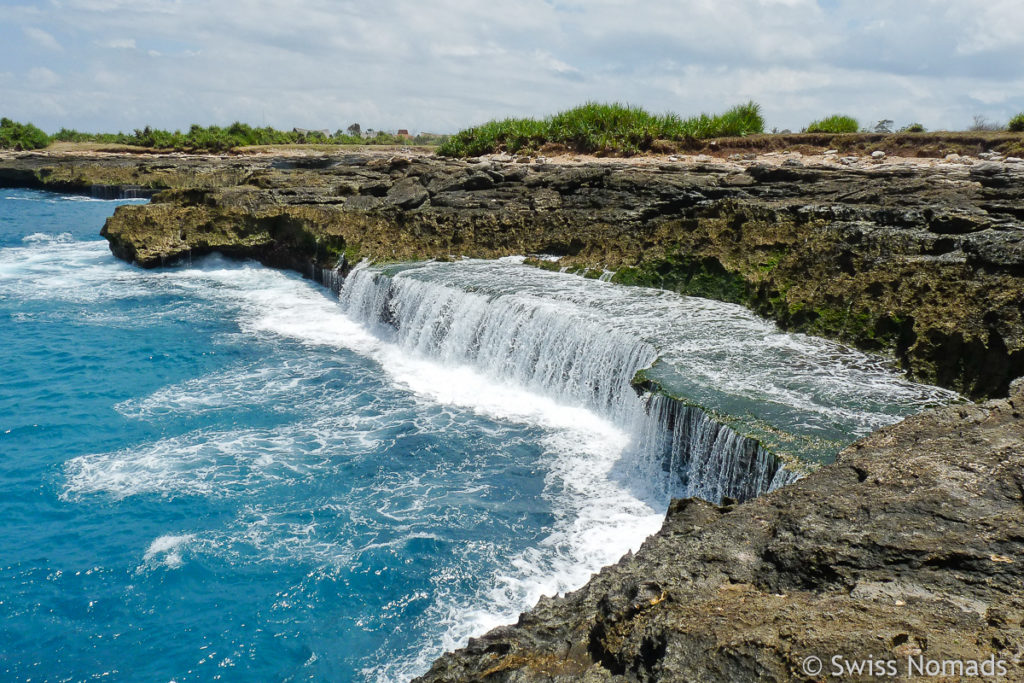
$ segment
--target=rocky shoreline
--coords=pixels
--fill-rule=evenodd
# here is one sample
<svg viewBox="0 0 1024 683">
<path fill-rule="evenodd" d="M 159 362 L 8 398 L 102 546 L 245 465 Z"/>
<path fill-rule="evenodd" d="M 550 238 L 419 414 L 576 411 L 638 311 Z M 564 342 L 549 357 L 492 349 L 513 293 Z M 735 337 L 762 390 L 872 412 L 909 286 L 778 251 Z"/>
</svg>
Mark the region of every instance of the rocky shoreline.
<svg viewBox="0 0 1024 683">
<path fill-rule="evenodd" d="M 835 338 L 868 350 L 889 353 L 915 378 L 979 398 L 1008 396 L 1013 379 L 1024 374 L 1024 165 L 976 158 L 921 161 L 888 157 L 788 154 L 659 157 L 636 161 L 581 159 L 541 162 L 503 157 L 466 161 L 381 153 L 204 157 L 112 154 L 19 154 L 0 157 L 0 185 L 109 194 L 156 192 L 150 205 L 120 206 L 103 230 L 116 256 L 150 268 L 214 250 L 319 277 L 367 258 L 378 261 L 536 254 L 534 265 L 741 303 L 791 329 Z M 875 433 L 846 450 L 837 462 L 784 489 L 747 503 L 719 507 L 693 500 L 674 504 L 660 533 L 575 594 L 543 602 L 519 620 L 440 660 L 424 680 L 821 680 L 801 672 L 802 657 L 896 658 L 1005 659 L 1021 679 L 1024 539 L 1024 391 L 1018 383 L 1009 399 L 936 410 Z"/>
<path fill-rule="evenodd" d="M 135 191 L 158 190 L 151 205 L 120 207 L 103 231 L 117 256 L 148 268 L 216 250 L 310 273 L 359 261 L 548 254 L 561 259 L 534 263 L 595 276 L 611 270 L 613 281 L 659 287 L 743 304 L 789 329 L 837 339 L 865 350 L 891 353 L 913 378 L 976 397 L 1005 396 L 1009 382 L 1024 371 L 1024 163 L 943 163 L 864 158 L 852 167 L 837 161 L 780 154 L 739 161 L 701 156 L 639 163 L 619 160 L 525 164 L 503 159 L 468 162 L 380 153 L 330 156 L 173 158 L 137 155 L 74 157 L 24 154 L 0 161 L 0 185 L 36 186 L 64 191 L 114 186 Z"/>
<path fill-rule="evenodd" d="M 989 681 L 1024 679 L 1024 442 L 1024 381 L 1010 398 L 931 411 L 878 431 L 842 452 L 836 463 L 782 489 L 743 504 L 718 507 L 693 498 L 673 502 L 662 528 L 636 553 L 601 571 L 585 587 L 562 598 L 544 599 L 514 625 L 499 628 L 442 657 L 420 681 L 824 681 L 837 665 L 873 659 L 893 663 L 899 674 L 880 679 L 969 680 L 971 675 L 916 676 L 907 661 L 1002 661 L 1007 675 L 979 677 Z M 845 673 L 843 680 L 879 680 Z M 824 663 L 820 673 L 810 656 Z"/>
</svg>

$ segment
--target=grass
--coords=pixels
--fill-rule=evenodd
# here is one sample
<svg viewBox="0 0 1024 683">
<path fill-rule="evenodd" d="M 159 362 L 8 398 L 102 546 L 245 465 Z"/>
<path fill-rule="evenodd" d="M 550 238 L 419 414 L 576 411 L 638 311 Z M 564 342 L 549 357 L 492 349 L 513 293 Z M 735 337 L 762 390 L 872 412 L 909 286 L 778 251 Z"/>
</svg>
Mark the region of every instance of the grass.
<svg viewBox="0 0 1024 683">
<path fill-rule="evenodd" d="M 187 132 L 154 129 L 148 126 L 143 129 L 136 129 L 133 134 L 96 134 L 84 133 L 74 130 L 62 129 L 52 137 L 52 141 L 67 142 L 93 142 L 134 146 L 147 148 L 221 152 L 240 147 L 275 145 L 315 144 L 320 145 L 408 145 L 417 142 L 404 137 L 382 133 L 372 138 L 364 138 L 347 134 L 339 130 L 332 135 L 325 135 L 317 131 L 302 133 L 291 131 L 283 131 L 268 127 L 256 128 L 240 122 L 236 122 L 227 127 L 192 125 Z"/>
<path fill-rule="evenodd" d="M 857 120 L 850 116 L 839 114 L 835 114 L 828 117 L 815 121 L 808 125 L 804 132 L 811 133 L 857 133 L 859 129 L 859 124 Z"/>
<path fill-rule="evenodd" d="M 763 132 L 764 124 L 759 105 L 749 102 L 717 115 L 704 114 L 684 119 L 675 114 L 654 115 L 639 107 L 617 103 L 607 104 L 591 102 L 540 120 L 527 118 L 497 120 L 464 130 L 448 138 L 438 150 L 439 154 L 454 157 L 467 157 L 503 151 L 514 153 L 535 151 L 548 144 L 563 145 L 573 152 L 630 155 L 651 149 L 656 140 L 678 141 L 716 137 L 739 136 Z"/>
<path fill-rule="evenodd" d="M 50 145 L 50 140 L 46 133 L 30 123 L 22 124 L 5 117 L 0 120 L 0 148 L 20 150 L 29 150 L 42 148 Z"/>
<path fill-rule="evenodd" d="M 383 133 L 367 138 L 347 134 L 340 130 L 331 135 L 313 131 L 305 133 L 277 130 L 269 127 L 255 128 L 238 121 L 226 127 L 192 125 L 187 132 L 156 129 L 147 126 L 130 134 L 118 133 L 87 133 L 65 128 L 50 136 L 32 124 L 21 124 L 3 117 L 0 121 L 0 147 L 21 150 L 40 149 L 55 143 L 90 143 L 108 145 L 121 145 L 151 149 L 171 149 L 181 151 L 223 152 L 240 147 L 279 145 L 436 145 L 439 141 L 437 136 L 418 136 L 414 138 Z"/>
</svg>

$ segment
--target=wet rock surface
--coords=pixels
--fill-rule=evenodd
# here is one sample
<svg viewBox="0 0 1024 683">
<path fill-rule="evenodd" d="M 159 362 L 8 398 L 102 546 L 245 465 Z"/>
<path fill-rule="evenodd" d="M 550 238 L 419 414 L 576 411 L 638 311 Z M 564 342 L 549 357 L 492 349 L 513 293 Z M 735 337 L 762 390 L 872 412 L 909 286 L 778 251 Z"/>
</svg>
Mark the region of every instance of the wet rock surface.
<svg viewBox="0 0 1024 683">
<path fill-rule="evenodd" d="M 880 679 L 969 680 L 969 675 L 917 676 L 909 663 L 1002 660 L 1007 674 L 984 679 L 1024 681 L 1024 388 L 1007 400 L 948 407 L 917 416 L 872 434 L 844 451 L 836 462 L 787 487 L 744 504 L 719 507 L 694 499 L 673 501 L 662 530 L 647 540 L 638 552 L 601 571 L 585 587 L 562 598 L 544 599 L 513 626 L 501 627 L 438 660 L 421 681 L 823 681 L 834 668 L 833 656 L 852 663 L 871 659 L 895 662 L 899 675 Z M 818 657 L 824 666 L 820 675 L 804 670 L 807 657 Z M 880 680 L 846 673 L 842 680 Z"/>
</svg>

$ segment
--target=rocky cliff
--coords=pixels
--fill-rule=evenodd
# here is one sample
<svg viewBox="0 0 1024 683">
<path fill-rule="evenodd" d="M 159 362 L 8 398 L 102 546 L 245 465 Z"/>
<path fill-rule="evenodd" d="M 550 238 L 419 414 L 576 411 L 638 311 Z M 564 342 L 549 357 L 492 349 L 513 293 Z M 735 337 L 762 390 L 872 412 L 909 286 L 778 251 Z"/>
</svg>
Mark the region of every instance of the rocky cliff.
<svg viewBox="0 0 1024 683">
<path fill-rule="evenodd" d="M 103 231 L 116 255 L 149 268 L 215 250 L 309 272 L 365 258 L 381 260 L 547 254 L 563 257 L 557 262 L 537 261 L 538 266 L 567 268 L 593 277 L 609 269 L 617 282 L 655 286 L 744 304 L 791 329 L 839 339 L 867 350 L 892 353 L 915 378 L 977 397 L 1005 395 L 1009 382 L 1024 370 L 1024 165 L 992 162 L 958 165 L 804 163 L 783 156 L 751 161 L 708 160 L 704 162 L 527 164 L 497 161 L 463 162 L 424 156 L 343 155 L 330 157 L 166 159 L 51 159 L 26 157 L 0 164 L 0 181 L 65 189 L 102 183 L 138 187 L 167 187 L 149 205 L 120 207 Z"/>
</svg>

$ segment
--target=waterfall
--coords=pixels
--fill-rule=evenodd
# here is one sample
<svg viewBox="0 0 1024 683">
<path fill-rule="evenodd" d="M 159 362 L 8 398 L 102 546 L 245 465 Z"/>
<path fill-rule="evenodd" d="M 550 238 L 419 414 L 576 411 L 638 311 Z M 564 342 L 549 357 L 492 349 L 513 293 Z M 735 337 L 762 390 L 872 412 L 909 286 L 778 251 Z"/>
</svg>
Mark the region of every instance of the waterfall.
<svg viewBox="0 0 1024 683">
<path fill-rule="evenodd" d="M 651 365 L 657 357 L 655 348 L 644 340 L 603 324 L 599 317 L 573 308 L 569 314 L 555 299 L 533 296 L 527 292 L 495 293 L 358 266 L 341 282 L 338 271 L 322 271 L 317 279 L 336 292 L 345 312 L 408 350 L 443 362 L 472 365 L 490 374 L 563 401 L 588 407 L 611 419 L 634 435 L 633 469 L 637 475 L 661 480 L 654 484 L 670 495 L 696 496 L 718 503 L 725 497 L 742 500 L 754 497 L 788 482 L 792 475 L 756 441 L 745 437 L 707 415 L 703 410 L 662 395 L 639 394 L 630 384 L 636 372 Z"/>
<path fill-rule="evenodd" d="M 94 199 L 112 200 L 129 199 L 147 199 L 152 197 L 156 192 L 156 190 L 135 185 L 110 185 L 92 184 L 90 190 L 90 196 Z"/>
<path fill-rule="evenodd" d="M 720 501 L 725 498 L 745 500 L 775 489 L 794 480 L 795 474 L 785 469 L 779 459 L 765 450 L 757 440 L 745 437 L 710 417 L 700 409 L 662 395 L 651 395 L 646 399 L 647 416 L 640 437 L 639 452 L 653 456 L 670 475 L 678 476 L 686 497 L 697 497 L 712 501 Z"/>
</svg>

